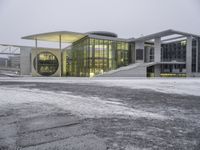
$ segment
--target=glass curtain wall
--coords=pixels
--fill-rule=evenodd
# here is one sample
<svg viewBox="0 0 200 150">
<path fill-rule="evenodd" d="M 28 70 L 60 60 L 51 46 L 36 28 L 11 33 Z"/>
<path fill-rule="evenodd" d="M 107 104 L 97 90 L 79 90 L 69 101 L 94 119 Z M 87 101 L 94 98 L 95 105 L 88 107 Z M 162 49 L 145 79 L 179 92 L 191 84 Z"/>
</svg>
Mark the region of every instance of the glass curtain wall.
<svg viewBox="0 0 200 150">
<path fill-rule="evenodd" d="M 166 62 L 171 61 L 179 61 L 183 62 L 186 61 L 186 42 L 185 40 L 183 41 L 174 42 L 172 43 L 162 44 L 161 55 L 161 57 L 162 61 Z"/>
<path fill-rule="evenodd" d="M 170 43 L 162 44 L 161 53 L 161 60 L 164 62 L 172 62 L 170 61 L 185 62 L 186 60 L 186 41 L 184 40 L 180 41 L 178 41 Z M 186 66 L 185 64 L 164 64 L 162 65 L 161 66 L 161 72 L 163 77 L 171 76 L 175 77 L 176 76 L 185 76 L 185 72 Z"/>
<path fill-rule="evenodd" d="M 109 40 L 104 39 L 84 38 L 72 44 L 72 49 L 67 51 L 66 60 L 66 67 L 67 73 L 66 75 L 72 76 L 85 77 L 89 77 L 97 75 L 107 71 L 115 69 L 122 66 L 128 65 L 128 43 Z"/>
</svg>

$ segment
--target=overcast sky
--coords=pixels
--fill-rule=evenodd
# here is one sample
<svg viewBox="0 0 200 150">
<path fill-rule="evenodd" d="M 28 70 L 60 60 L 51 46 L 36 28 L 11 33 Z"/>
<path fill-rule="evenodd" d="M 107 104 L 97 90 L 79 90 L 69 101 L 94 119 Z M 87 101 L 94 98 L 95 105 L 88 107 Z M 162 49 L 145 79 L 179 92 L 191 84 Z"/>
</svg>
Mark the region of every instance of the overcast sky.
<svg viewBox="0 0 200 150">
<path fill-rule="evenodd" d="M 84 32 L 100 30 L 115 32 L 122 38 L 126 38 L 137 37 L 157 32 L 168 29 L 172 29 L 189 32 L 200 35 L 200 0 L 0 0 L 0 43 L 24 45 L 32 45 L 35 43 L 20 39 L 23 36 L 43 32 L 60 31 L 67 30 L 65 31 Z"/>
</svg>

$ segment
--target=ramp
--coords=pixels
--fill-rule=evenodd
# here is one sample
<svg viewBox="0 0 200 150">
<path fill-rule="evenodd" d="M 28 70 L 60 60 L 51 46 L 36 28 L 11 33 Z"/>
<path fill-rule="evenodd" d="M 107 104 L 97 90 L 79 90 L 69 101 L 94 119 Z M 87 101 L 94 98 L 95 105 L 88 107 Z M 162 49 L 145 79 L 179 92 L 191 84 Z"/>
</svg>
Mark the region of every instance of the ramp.
<svg viewBox="0 0 200 150">
<path fill-rule="evenodd" d="M 155 62 L 151 62 L 149 63 L 140 63 L 130 64 L 130 65 L 118 68 L 119 69 L 109 71 L 95 77 L 146 77 L 147 75 L 147 67 L 152 66 L 158 64 Z"/>
</svg>

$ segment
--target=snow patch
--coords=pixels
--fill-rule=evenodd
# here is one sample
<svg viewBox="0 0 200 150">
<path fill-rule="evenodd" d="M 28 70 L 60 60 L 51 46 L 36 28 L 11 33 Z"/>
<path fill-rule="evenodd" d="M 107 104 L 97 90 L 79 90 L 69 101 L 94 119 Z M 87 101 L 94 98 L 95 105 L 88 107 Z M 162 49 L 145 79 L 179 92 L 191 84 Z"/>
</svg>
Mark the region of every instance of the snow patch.
<svg viewBox="0 0 200 150">
<path fill-rule="evenodd" d="M 83 97 L 79 96 L 71 95 L 67 92 L 57 93 L 49 91 L 43 91 L 36 89 L 25 89 L 19 88 L 21 89 L 1 87 L 0 92 L 0 105 L 7 104 L 18 104 L 23 103 L 40 102 L 52 104 L 62 109 L 71 111 L 74 114 L 84 117 L 95 118 L 104 117 L 115 116 L 113 115 L 121 116 L 136 117 L 134 118 L 140 117 L 144 117 L 154 119 L 164 120 L 165 119 L 170 119 L 167 117 L 162 115 L 144 111 L 128 107 L 118 101 L 115 102 L 107 100 L 103 100 L 98 97 Z"/>
</svg>

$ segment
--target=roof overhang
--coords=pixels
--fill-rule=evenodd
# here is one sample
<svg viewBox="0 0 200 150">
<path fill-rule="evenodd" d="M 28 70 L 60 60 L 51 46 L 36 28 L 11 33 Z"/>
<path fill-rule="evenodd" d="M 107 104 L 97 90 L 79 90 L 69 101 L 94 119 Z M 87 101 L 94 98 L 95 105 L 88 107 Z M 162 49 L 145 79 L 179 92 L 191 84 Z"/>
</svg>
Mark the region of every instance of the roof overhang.
<svg viewBox="0 0 200 150">
<path fill-rule="evenodd" d="M 188 33 L 175 30 L 170 29 L 168 30 L 167 30 L 153 34 L 152 34 L 145 36 L 133 39 L 134 38 L 128 40 L 131 41 L 145 41 L 152 40 L 152 39 L 164 37 L 176 34 L 179 35 L 188 37 L 186 36 L 199 37 L 200 37 L 199 35 Z"/>
<path fill-rule="evenodd" d="M 30 35 L 28 36 L 22 37 L 22 39 L 33 40 L 43 41 L 54 42 L 71 43 L 72 43 L 85 37 L 86 36 L 88 35 L 86 34 L 73 32 L 67 31 L 61 31 L 57 32 L 51 32 L 39 34 Z"/>
<path fill-rule="evenodd" d="M 126 39 L 116 37 L 102 36 L 98 35 L 88 34 L 88 37 L 93 38 L 95 38 L 105 40 L 111 40 L 115 41 L 128 42 L 128 40 Z"/>
</svg>

